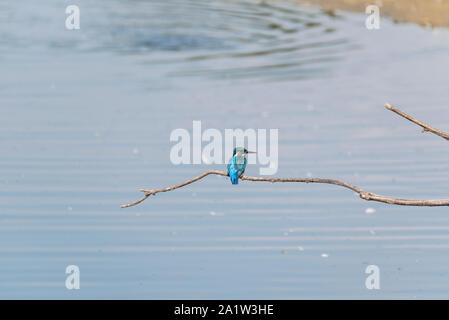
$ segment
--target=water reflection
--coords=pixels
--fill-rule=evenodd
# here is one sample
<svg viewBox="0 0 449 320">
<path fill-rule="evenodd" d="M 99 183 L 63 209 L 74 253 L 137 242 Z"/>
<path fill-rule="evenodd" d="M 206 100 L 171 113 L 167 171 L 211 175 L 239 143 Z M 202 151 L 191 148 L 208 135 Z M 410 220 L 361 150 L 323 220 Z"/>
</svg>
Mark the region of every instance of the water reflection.
<svg viewBox="0 0 449 320">
<path fill-rule="evenodd" d="M 350 42 L 337 30 L 333 17 L 276 2 L 271 4 L 264 2 L 241 1 L 237 2 L 225 1 L 186 1 L 117 1 L 101 2 L 94 6 L 87 1 L 83 11 L 83 27 L 78 32 L 68 32 L 61 27 L 59 11 L 64 7 L 55 1 L 47 1 L 39 5 L 27 6 L 10 2 L 5 4 L 3 14 L 5 18 L 1 34 L 4 42 L 8 47 L 71 50 L 92 52 L 111 51 L 123 54 L 137 54 L 146 56 L 145 64 L 163 63 L 174 64 L 168 73 L 173 76 L 197 75 L 222 78 L 247 78 L 271 80 L 302 78 L 313 77 L 324 73 L 332 67 L 332 62 L 351 49 Z M 6 28 L 8 24 L 21 23 L 32 23 L 34 31 L 28 34 L 21 28 Z"/>
<path fill-rule="evenodd" d="M 273 4 L 250 2 L 231 3 L 227 1 L 212 2 L 208 1 L 190 2 L 184 1 L 180 3 L 155 3 L 148 12 L 152 12 L 151 16 L 143 16 L 138 21 L 134 15 L 125 15 L 120 18 L 125 21 L 126 28 L 115 29 L 110 35 L 110 41 L 117 50 L 129 53 L 151 53 L 155 51 L 178 51 L 179 55 L 170 55 L 170 63 L 180 63 L 182 71 L 176 70 L 170 73 L 173 76 L 199 75 L 211 77 L 272 79 L 307 78 L 324 72 L 330 67 L 333 60 L 338 59 L 340 53 L 350 49 L 349 42 L 336 31 L 331 19 L 324 19 L 322 15 L 308 13 L 301 9 L 289 7 L 279 3 Z M 203 60 L 213 60 L 204 64 Z"/>
</svg>

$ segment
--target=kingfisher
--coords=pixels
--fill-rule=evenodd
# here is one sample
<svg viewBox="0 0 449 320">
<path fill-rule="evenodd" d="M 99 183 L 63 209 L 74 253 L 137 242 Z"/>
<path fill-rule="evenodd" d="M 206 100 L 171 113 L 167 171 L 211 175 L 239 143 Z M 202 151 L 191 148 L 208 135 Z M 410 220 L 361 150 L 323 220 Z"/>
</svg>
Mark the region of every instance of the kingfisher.
<svg viewBox="0 0 449 320">
<path fill-rule="evenodd" d="M 230 160 L 228 165 L 227 166 L 227 172 L 230 178 L 232 184 L 238 184 L 238 178 L 239 178 L 244 174 L 246 167 L 247 163 L 247 159 L 246 157 L 248 153 L 256 153 L 254 152 L 248 151 L 248 150 L 242 147 L 236 147 L 233 151 L 233 156 Z"/>
</svg>

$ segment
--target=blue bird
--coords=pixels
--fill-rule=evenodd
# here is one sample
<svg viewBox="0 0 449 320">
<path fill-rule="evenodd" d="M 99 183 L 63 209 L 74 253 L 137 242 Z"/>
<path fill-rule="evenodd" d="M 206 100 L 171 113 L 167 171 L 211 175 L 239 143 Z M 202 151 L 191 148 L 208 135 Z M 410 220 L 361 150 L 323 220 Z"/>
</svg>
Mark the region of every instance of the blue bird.
<svg viewBox="0 0 449 320">
<path fill-rule="evenodd" d="M 230 178 L 232 184 L 238 184 L 238 178 L 240 178 L 244 173 L 246 168 L 247 162 L 246 154 L 251 153 L 255 153 L 249 151 L 244 148 L 240 147 L 234 148 L 233 155 L 233 156 L 230 160 L 228 165 L 227 166 L 227 171 Z"/>
</svg>

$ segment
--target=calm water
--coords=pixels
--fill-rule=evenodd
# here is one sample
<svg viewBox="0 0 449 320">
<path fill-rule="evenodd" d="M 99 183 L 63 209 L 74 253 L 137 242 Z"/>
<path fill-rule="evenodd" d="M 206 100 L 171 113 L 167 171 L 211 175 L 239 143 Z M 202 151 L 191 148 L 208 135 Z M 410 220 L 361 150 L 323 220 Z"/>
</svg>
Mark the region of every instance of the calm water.
<svg viewBox="0 0 449 320">
<path fill-rule="evenodd" d="M 443 130 L 449 130 L 449 30 L 431 30 L 412 25 L 397 25 L 382 19 L 380 31 L 368 31 L 364 25 L 364 15 L 341 13 L 328 15 L 315 8 L 304 8 L 280 2 L 232 1 L 77 1 L 81 11 L 81 30 L 69 31 L 64 28 L 66 6 L 73 3 L 47 0 L 43 1 L 1 1 L 0 11 L 0 298 L 237 298 L 294 299 L 323 298 L 449 298 L 449 208 L 404 208 L 363 201 L 348 190 L 326 185 L 272 184 L 245 182 L 233 187 L 224 177 L 212 176 L 185 188 L 153 197 L 136 207 L 121 210 L 120 205 L 141 197 L 138 189 L 172 185 L 210 168 L 223 169 L 216 165 L 173 165 L 170 161 L 170 132 L 177 128 L 192 129 L 192 120 L 201 120 L 204 128 L 279 128 L 279 176 L 324 177 L 340 179 L 376 193 L 407 198 L 449 198 L 449 144 L 439 137 L 421 134 L 419 128 L 383 108 L 385 102 L 400 106 L 407 112 Z M 373 263 L 381 269 L 381 289 L 372 291 L 365 289 L 365 268 Z M 74 264 L 81 270 L 81 290 L 65 289 L 65 267 Z M 247 175 L 258 175 L 258 166 L 249 166 Z M 365 214 L 367 207 L 377 210 L 374 214 Z"/>
</svg>

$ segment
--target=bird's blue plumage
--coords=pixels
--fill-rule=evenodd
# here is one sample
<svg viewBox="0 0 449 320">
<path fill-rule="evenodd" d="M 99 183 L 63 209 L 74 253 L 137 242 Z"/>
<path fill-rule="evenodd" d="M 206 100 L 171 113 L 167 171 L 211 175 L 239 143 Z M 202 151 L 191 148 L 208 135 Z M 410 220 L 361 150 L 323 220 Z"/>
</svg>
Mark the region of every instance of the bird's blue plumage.
<svg viewBox="0 0 449 320">
<path fill-rule="evenodd" d="M 236 148 L 235 147 L 233 156 L 230 160 L 229 164 L 227 165 L 228 173 L 229 176 L 232 184 L 238 184 L 238 178 L 242 176 L 246 168 L 247 162 L 245 150 L 244 148 Z"/>
</svg>

